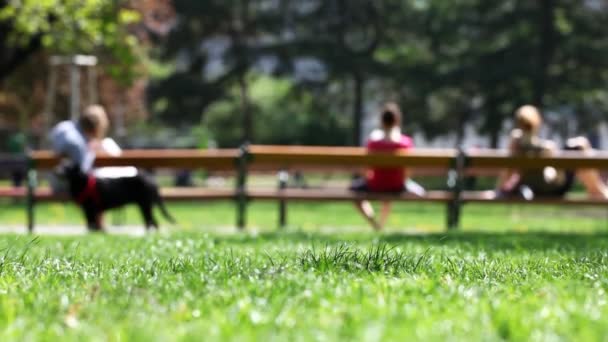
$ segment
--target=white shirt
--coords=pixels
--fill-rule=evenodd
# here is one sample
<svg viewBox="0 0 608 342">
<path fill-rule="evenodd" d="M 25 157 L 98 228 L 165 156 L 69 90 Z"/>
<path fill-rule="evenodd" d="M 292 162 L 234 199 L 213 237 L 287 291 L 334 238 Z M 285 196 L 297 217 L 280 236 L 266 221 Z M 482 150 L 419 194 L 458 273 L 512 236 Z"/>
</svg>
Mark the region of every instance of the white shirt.
<svg viewBox="0 0 608 342">
<path fill-rule="evenodd" d="M 132 177 L 137 176 L 138 172 L 137 168 L 128 166 L 129 167 L 108 167 L 98 168 L 94 170 L 94 176 L 101 178 L 113 178 L 128 177 Z M 101 143 L 101 147 L 104 152 L 111 156 L 119 156 L 122 154 L 122 150 L 116 142 L 111 138 L 104 138 Z"/>
</svg>

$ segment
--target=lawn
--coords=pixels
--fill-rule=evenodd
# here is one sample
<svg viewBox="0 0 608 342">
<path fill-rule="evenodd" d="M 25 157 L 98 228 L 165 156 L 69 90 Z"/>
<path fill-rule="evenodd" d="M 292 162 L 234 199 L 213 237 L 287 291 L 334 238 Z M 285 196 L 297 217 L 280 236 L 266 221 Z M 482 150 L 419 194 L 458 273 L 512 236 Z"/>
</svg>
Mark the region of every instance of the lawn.
<svg viewBox="0 0 608 342">
<path fill-rule="evenodd" d="M 497 205 L 465 205 L 462 216 L 462 231 L 486 232 L 564 232 L 584 233 L 608 231 L 608 210 L 599 208 L 535 206 L 495 204 Z M 320 231 L 355 232 L 366 232 L 370 229 L 351 203 L 289 203 L 288 208 L 288 229 L 292 231 L 316 232 Z M 161 225 L 164 221 L 167 230 L 176 231 L 214 232 L 235 226 L 236 218 L 236 210 L 233 202 L 220 202 L 206 203 L 169 203 L 169 208 L 178 221 L 177 227 L 167 227 L 166 222 L 158 214 Z M 387 225 L 387 232 L 441 233 L 445 231 L 445 206 L 438 204 L 412 203 L 396 203 Z M 71 203 L 63 204 L 37 204 L 36 223 L 40 225 L 83 225 L 84 220 L 80 211 Z M 278 219 L 278 204 L 273 202 L 254 202 L 248 208 L 247 223 L 250 231 L 264 232 L 277 231 Z M 25 207 L 8 201 L 0 201 L 0 223 L 6 225 L 25 225 Z M 141 218 L 136 208 L 130 207 L 127 210 L 106 216 L 107 223 L 142 224 Z"/>
<path fill-rule="evenodd" d="M 251 224 L 259 228 L 257 234 L 208 233 L 234 221 L 234 210 L 227 202 L 200 206 L 190 204 L 171 206 L 181 225 L 140 238 L 94 234 L 68 237 L 0 235 L 0 340 L 63 340 L 138 341 L 206 340 L 442 340 L 604 340 L 608 333 L 608 235 L 601 231 L 606 224 L 599 212 L 569 213 L 553 208 L 469 207 L 465 213 L 464 230 L 442 233 L 443 207 L 418 205 L 398 207 L 388 232 L 374 235 L 348 205 L 293 205 L 290 210 L 292 225 L 286 231 L 276 232 L 275 204 L 255 204 L 251 209 Z M 80 215 L 69 206 L 40 206 L 37 216 L 54 224 L 80 222 Z M 22 214 L 5 206 L 0 214 L 0 221 L 18 223 Z M 140 218 L 128 210 L 126 221 L 135 222 Z"/>
</svg>

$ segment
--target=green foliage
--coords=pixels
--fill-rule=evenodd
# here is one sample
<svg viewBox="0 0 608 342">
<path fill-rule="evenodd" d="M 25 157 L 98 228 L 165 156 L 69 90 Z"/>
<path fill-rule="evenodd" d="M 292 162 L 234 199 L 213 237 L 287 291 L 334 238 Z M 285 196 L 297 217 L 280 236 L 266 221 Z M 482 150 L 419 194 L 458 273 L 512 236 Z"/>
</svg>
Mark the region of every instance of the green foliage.
<svg viewBox="0 0 608 342">
<path fill-rule="evenodd" d="M 250 76 L 248 80 L 250 91 L 250 100 L 254 122 L 255 142 L 265 144 L 341 145 L 347 140 L 349 126 L 348 119 L 341 115 L 330 112 L 315 99 L 310 92 L 296 87 L 291 80 L 272 78 L 265 76 Z M 203 126 L 207 127 L 220 146 L 224 147 L 228 146 L 233 147 L 238 146 L 242 140 L 242 117 L 240 109 L 241 104 L 238 90 L 235 86 L 230 92 L 230 95 L 223 100 L 215 102 L 206 112 L 202 120 Z"/>
<path fill-rule="evenodd" d="M 46 50 L 51 54 L 92 54 L 100 56 L 105 64 L 109 64 L 107 69 L 114 78 L 120 81 L 127 82 L 134 77 L 139 70 L 135 67 L 140 61 L 143 56 L 137 41 L 127 30 L 127 26 L 140 20 L 139 13 L 123 8 L 120 1 L 102 0 L 9 0 L 6 5 L 0 8 L 0 22 L 10 24 L 9 43 L 17 46 L 26 45 L 36 37 L 40 38 Z"/>
<path fill-rule="evenodd" d="M 138 72 L 141 61 L 148 65 L 154 78 L 149 91 L 151 110 L 163 123 L 184 127 L 206 123 L 221 145 L 232 146 L 243 139 L 244 111 L 253 117 L 254 142 L 337 144 L 353 143 L 345 131 L 359 126 L 358 115 L 363 104 L 397 100 L 406 112 L 408 131 L 421 131 L 430 137 L 448 133 L 461 133 L 465 123 L 472 123 L 495 144 L 503 124 L 517 106 L 529 102 L 557 112 L 574 112 L 582 122 L 579 129 L 588 130 L 599 118 L 607 118 L 608 46 L 606 42 L 608 13 L 605 6 L 578 1 L 461 0 L 312 1 L 220 0 L 199 1 L 179 0 L 172 1 L 179 19 L 175 29 L 153 52 L 156 59 L 153 63 L 126 28 L 141 18 L 123 7 L 121 1 L 97 0 L 52 0 L 34 1 L 0 0 L 0 24 L 8 25 L 12 44 L 25 45 L 38 36 L 51 53 L 93 53 L 102 56 L 110 74 L 126 82 Z M 303 58 L 317 60 L 323 67 L 323 76 L 308 81 L 296 75 L 297 62 Z M 261 59 L 272 60 L 273 70 L 260 71 Z M 363 87 L 362 100 L 356 93 L 355 81 Z M 252 101 L 252 109 L 242 105 Z"/>
</svg>

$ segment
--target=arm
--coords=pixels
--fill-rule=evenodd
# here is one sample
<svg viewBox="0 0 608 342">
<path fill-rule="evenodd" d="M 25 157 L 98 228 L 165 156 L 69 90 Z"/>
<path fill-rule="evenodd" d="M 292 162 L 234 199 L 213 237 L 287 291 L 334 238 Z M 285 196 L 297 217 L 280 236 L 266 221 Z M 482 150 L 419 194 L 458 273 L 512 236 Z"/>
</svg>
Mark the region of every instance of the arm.
<svg viewBox="0 0 608 342">
<path fill-rule="evenodd" d="M 73 162 L 79 165 L 84 172 L 87 172 L 92 169 L 94 163 L 95 157 L 94 151 L 89 150 L 84 142 L 81 145 L 77 142 L 68 140 L 64 146 L 63 150 L 61 154 L 66 156 Z"/>
<path fill-rule="evenodd" d="M 118 156 L 122 154 L 122 150 L 116 142 L 111 138 L 104 138 L 101 142 L 101 147 L 103 151 L 104 152 L 112 156 Z"/>
</svg>

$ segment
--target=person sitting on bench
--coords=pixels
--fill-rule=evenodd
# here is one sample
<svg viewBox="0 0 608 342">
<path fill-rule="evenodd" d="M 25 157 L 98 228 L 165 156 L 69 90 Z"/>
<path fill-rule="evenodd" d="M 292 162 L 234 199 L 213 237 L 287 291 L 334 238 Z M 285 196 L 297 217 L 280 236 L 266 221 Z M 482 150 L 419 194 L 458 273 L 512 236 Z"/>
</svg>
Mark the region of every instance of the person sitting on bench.
<svg viewBox="0 0 608 342">
<path fill-rule="evenodd" d="M 591 169 L 569 170 L 559 170 L 552 167 L 524 170 L 510 169 L 505 171 L 500 175 L 497 186 L 496 197 L 519 196 L 529 200 L 535 197 L 563 197 L 571 188 L 576 177 L 582 183 L 590 197 L 604 199 L 608 198 L 608 187 L 603 183 L 597 170 Z M 553 141 L 542 139 L 538 135 L 542 122 L 541 114 L 535 106 L 525 105 L 516 110 L 515 117 L 515 129 L 511 130 L 509 148 L 510 153 L 515 156 L 553 156 L 558 150 L 557 146 Z M 584 153 L 589 153 L 592 149 L 588 140 L 584 137 L 568 138 L 564 150 L 578 150 Z"/>
<path fill-rule="evenodd" d="M 401 112 L 397 103 L 387 103 L 383 109 L 380 118 L 380 124 L 381 128 L 372 131 L 367 142 L 366 147 L 369 152 L 391 152 L 404 151 L 413 147 L 413 142 L 411 138 L 401 133 L 400 125 L 401 123 Z M 399 193 L 406 191 L 414 193 L 420 196 L 424 195 L 424 189 L 413 181 L 407 178 L 406 170 L 402 168 L 382 168 L 377 167 L 367 170 L 365 177 L 356 178 L 351 185 L 350 190 L 360 192 L 376 192 Z M 381 214 L 379 220 L 375 218 L 374 210 L 370 202 L 366 200 L 360 200 L 355 203 L 358 209 L 375 230 L 381 230 L 386 222 L 391 209 L 391 201 L 383 201 Z"/>
</svg>

